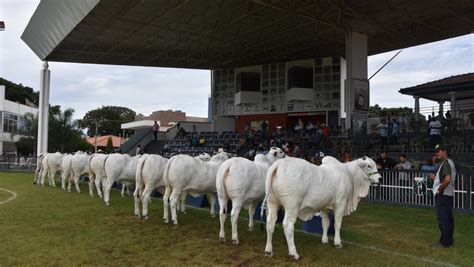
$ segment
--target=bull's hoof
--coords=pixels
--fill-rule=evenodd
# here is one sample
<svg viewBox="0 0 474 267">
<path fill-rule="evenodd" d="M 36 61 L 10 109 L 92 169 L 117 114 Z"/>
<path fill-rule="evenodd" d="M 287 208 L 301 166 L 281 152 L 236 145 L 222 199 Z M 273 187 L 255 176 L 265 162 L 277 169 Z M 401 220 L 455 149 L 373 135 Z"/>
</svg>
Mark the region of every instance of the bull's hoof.
<svg viewBox="0 0 474 267">
<path fill-rule="evenodd" d="M 249 230 L 250 231 L 254 231 L 255 228 L 253 227 L 249 227 L 248 231 Z"/>
<path fill-rule="evenodd" d="M 338 249 L 342 249 L 343 247 L 343 245 L 342 244 L 339 244 L 335 245 L 335 248 Z"/>
<path fill-rule="evenodd" d="M 110 206 L 110 202 L 106 202 L 106 206 Z"/>
<path fill-rule="evenodd" d="M 148 220 L 148 216 L 146 215 L 145 214 L 142 218 L 144 219 L 142 220 L 146 220 L 144 221 Z"/>
<path fill-rule="evenodd" d="M 93 198 L 95 196 L 91 194 L 89 194 L 91 195 L 89 196 Z"/>
<path fill-rule="evenodd" d="M 219 240 L 222 244 L 223 243 L 225 242 L 225 238 L 221 237 L 220 236 Z"/>
<path fill-rule="evenodd" d="M 320 241 L 322 242 L 320 243 L 324 244 L 328 244 L 328 240 L 326 239 L 324 239 Z"/>
<path fill-rule="evenodd" d="M 142 217 L 138 214 L 134 214 L 136 218 L 140 219 Z"/>
<path fill-rule="evenodd" d="M 214 218 L 217 216 L 215 214 L 211 214 L 211 217 Z"/>
<path fill-rule="evenodd" d="M 100 196 L 98 197 L 102 199 L 104 197 L 102 195 L 98 195 Z"/>
<path fill-rule="evenodd" d="M 289 255 L 289 258 L 296 261 L 299 259 L 299 255 L 297 254 L 295 255 Z"/>
<path fill-rule="evenodd" d="M 176 225 L 178 224 L 178 221 L 173 220 L 173 224 Z"/>
<path fill-rule="evenodd" d="M 238 245 L 239 244 L 239 240 L 237 239 L 233 239 L 232 242 L 233 245 Z"/>
<path fill-rule="evenodd" d="M 165 218 L 163 220 L 164 223 L 168 224 L 169 222 L 169 220 Z"/>
<path fill-rule="evenodd" d="M 274 253 L 270 252 L 265 251 L 265 257 L 271 257 L 274 255 L 272 254 Z"/>
</svg>

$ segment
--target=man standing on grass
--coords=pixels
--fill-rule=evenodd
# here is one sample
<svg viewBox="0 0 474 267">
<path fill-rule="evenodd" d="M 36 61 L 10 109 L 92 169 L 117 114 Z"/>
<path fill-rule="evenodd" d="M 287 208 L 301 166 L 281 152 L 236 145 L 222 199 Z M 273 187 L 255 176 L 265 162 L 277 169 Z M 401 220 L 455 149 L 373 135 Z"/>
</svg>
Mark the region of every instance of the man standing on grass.
<svg viewBox="0 0 474 267">
<path fill-rule="evenodd" d="M 454 188 L 456 173 L 454 162 L 448 158 L 447 148 L 442 145 L 438 145 L 435 147 L 437 159 L 438 159 L 440 163 L 438 170 L 434 177 L 433 191 L 435 195 L 435 203 L 440 232 L 442 233 L 439 241 L 435 246 L 437 247 L 446 248 L 453 245 L 454 241 L 453 239 L 454 221 L 452 209 L 453 205 Z"/>
</svg>

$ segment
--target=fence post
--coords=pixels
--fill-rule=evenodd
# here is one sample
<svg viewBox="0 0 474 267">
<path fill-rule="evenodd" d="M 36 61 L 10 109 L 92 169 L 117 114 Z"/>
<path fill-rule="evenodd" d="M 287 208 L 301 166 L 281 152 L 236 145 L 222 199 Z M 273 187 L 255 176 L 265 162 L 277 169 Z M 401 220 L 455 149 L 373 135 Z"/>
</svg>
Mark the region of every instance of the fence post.
<svg viewBox="0 0 474 267">
<path fill-rule="evenodd" d="M 472 180 L 473 176 L 468 175 L 468 173 L 463 173 L 464 178 L 465 182 L 464 182 L 466 190 L 466 196 L 465 200 L 466 206 L 465 204 L 465 209 L 470 212 L 473 210 L 472 203 L 472 198 L 471 194 L 472 190 Z"/>
</svg>

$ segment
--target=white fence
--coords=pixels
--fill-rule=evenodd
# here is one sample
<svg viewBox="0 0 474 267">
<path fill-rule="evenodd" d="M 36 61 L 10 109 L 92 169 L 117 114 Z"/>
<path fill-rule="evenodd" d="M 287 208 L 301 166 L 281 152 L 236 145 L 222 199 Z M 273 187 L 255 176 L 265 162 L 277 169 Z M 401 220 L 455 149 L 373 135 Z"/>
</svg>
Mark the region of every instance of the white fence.
<svg viewBox="0 0 474 267">
<path fill-rule="evenodd" d="M 368 197 L 368 199 L 386 202 L 412 205 L 419 206 L 434 206 L 434 197 L 432 187 L 432 183 L 426 172 L 394 170 L 380 171 L 382 178 L 379 185 L 371 186 Z M 453 208 L 470 212 L 474 212 L 474 193 L 473 180 L 474 176 L 463 172 L 459 172 L 456 177 L 455 188 L 455 192 L 453 204 Z M 419 177 L 424 179 L 419 179 Z"/>
</svg>

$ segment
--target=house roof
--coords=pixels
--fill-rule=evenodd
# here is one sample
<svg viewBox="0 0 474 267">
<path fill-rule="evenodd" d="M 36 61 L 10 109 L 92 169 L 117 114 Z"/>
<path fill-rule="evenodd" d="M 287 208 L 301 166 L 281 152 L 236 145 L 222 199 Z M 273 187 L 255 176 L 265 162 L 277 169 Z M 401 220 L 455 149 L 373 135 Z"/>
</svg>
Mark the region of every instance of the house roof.
<svg viewBox="0 0 474 267">
<path fill-rule="evenodd" d="M 463 74 L 449 77 L 438 80 L 432 81 L 414 86 L 400 89 L 399 92 L 403 94 L 422 97 L 423 98 L 435 101 L 449 101 L 451 97 L 449 94 L 451 92 L 455 92 L 456 98 L 457 100 L 468 99 L 474 98 L 474 73 L 467 73 Z"/>
<path fill-rule="evenodd" d="M 97 146 L 100 147 L 106 147 L 109 137 L 113 138 L 112 139 L 113 147 L 115 148 L 120 147 L 120 145 L 126 140 L 122 138 L 117 136 L 111 135 L 106 135 L 104 136 L 98 136 L 97 139 Z M 95 137 L 89 137 L 88 139 L 87 137 L 87 142 L 93 145 L 95 144 Z"/>
</svg>

